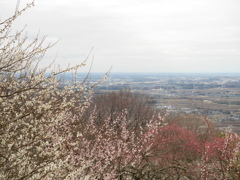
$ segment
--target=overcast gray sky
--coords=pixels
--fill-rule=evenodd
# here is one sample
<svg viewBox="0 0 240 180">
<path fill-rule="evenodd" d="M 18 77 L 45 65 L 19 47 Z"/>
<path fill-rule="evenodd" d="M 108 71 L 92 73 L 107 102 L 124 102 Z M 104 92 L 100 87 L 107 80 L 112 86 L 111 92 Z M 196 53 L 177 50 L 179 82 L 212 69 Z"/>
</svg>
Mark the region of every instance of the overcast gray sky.
<svg viewBox="0 0 240 180">
<path fill-rule="evenodd" d="M 35 0 L 36 6 L 23 14 L 16 23 L 15 27 L 20 28 L 27 24 L 27 28 L 30 38 L 37 34 L 40 29 L 40 34 L 48 36 L 48 42 L 54 42 L 59 39 L 60 40 L 55 47 L 51 49 L 45 58 L 48 62 L 55 57 L 58 51 L 57 62 L 63 67 L 70 63 L 74 65 L 83 61 L 93 46 L 94 48 L 94 56 L 93 71 L 106 72 L 113 65 L 112 72 L 240 72 L 240 0 Z M 17 1 L 15 0 L 0 0 L 0 14 L 1 20 L 12 14 Z M 30 1 L 26 0 L 21 0 L 21 6 Z"/>
</svg>

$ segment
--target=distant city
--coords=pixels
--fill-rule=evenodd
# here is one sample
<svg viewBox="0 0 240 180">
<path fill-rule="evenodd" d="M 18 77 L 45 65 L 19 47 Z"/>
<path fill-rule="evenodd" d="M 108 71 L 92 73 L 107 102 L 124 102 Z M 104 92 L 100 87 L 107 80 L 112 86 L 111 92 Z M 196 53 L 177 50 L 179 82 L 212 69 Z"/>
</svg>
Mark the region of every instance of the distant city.
<svg viewBox="0 0 240 180">
<path fill-rule="evenodd" d="M 240 105 L 240 73 L 236 74 L 216 73 L 211 74 L 211 73 L 169 73 L 110 73 L 103 83 L 101 83 L 95 87 L 94 91 L 100 93 L 106 93 L 106 92 L 124 89 L 129 89 L 133 92 L 147 95 L 151 97 L 151 103 L 155 105 L 157 108 L 166 109 L 170 109 L 171 112 L 181 112 L 195 114 L 202 114 L 204 113 L 217 124 L 221 129 L 231 125 L 235 131 L 240 131 Z M 89 85 L 96 83 L 104 76 L 104 73 L 91 73 L 89 76 Z M 85 78 L 86 74 L 80 72 L 77 77 L 77 81 L 81 81 Z M 72 79 L 72 74 L 66 74 L 64 78 L 64 83 Z"/>
</svg>

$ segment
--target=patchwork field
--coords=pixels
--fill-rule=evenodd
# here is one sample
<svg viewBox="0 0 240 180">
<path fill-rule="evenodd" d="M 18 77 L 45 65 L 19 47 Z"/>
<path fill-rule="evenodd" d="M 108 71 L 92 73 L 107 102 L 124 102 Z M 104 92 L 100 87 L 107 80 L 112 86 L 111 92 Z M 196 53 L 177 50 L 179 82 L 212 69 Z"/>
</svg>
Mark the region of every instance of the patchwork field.
<svg viewBox="0 0 240 180">
<path fill-rule="evenodd" d="M 199 90 L 195 90 L 197 94 L 206 94 L 204 95 L 192 95 L 180 97 L 169 97 L 159 98 L 157 101 L 159 105 L 164 106 L 170 106 L 174 109 L 178 110 L 182 110 L 188 113 L 192 112 L 202 114 L 207 114 L 209 118 L 214 122 L 216 126 L 223 129 L 231 125 L 234 132 L 240 133 L 240 97 L 231 97 L 232 93 L 233 94 L 239 93 L 240 89 L 233 89 L 229 88 L 223 90 L 229 93 L 230 97 L 216 96 L 219 92 L 219 87 L 215 89 Z M 182 92 L 188 92 L 183 90 L 178 90 Z M 215 96 L 212 96 L 211 96 L 214 92 Z"/>
</svg>

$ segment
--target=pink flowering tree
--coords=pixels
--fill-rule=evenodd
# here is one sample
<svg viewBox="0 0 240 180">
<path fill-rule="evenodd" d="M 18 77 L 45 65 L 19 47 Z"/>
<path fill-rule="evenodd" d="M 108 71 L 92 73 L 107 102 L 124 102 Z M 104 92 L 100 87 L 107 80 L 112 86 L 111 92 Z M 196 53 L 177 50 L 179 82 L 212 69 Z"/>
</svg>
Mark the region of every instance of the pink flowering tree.
<svg viewBox="0 0 240 180">
<path fill-rule="evenodd" d="M 240 139 L 238 135 L 230 131 L 230 129 L 225 132 L 223 132 L 221 137 L 214 135 L 210 130 L 205 132 L 209 133 L 208 138 L 204 139 L 195 132 L 186 129 L 175 124 L 169 124 L 169 125 L 161 127 L 153 133 L 156 134 L 150 143 L 152 143 L 150 159 L 149 163 L 150 162 L 156 166 L 156 169 L 154 169 L 155 175 L 157 171 L 161 174 L 161 178 L 171 177 L 172 178 L 178 178 L 183 177 L 187 178 L 206 179 L 212 178 L 219 179 L 238 179 L 240 170 L 239 157 L 240 153 L 239 148 Z M 153 132 L 152 130 L 148 133 L 152 134 Z"/>
<path fill-rule="evenodd" d="M 240 137 L 235 133 L 231 132 L 231 128 L 228 128 L 226 132 L 222 134 L 222 137 L 212 137 L 212 139 L 204 143 L 202 149 L 202 158 L 199 165 L 201 170 L 200 173 L 201 171 L 200 177 L 203 179 L 207 179 L 208 177 L 212 177 L 216 179 L 239 179 L 240 177 L 240 159 L 239 161 L 240 153 Z"/>
<path fill-rule="evenodd" d="M 105 119 L 104 123 L 100 126 L 96 123 L 97 117 L 94 111 L 87 122 L 83 123 L 78 123 L 81 122 L 82 112 L 77 116 L 66 116 L 62 125 L 54 129 L 55 134 L 53 142 L 58 143 L 63 139 L 66 141 L 61 142 L 68 151 L 68 159 L 70 165 L 74 168 L 69 177 L 73 178 L 74 177 L 80 179 L 88 178 L 107 179 L 124 179 L 137 177 L 139 173 L 136 174 L 136 169 L 140 170 L 143 175 L 145 164 L 143 160 L 147 154 L 152 145 L 147 145 L 147 142 L 152 138 L 150 135 L 144 137 L 145 130 L 139 126 L 140 132 L 137 136 L 135 132 L 128 127 L 131 121 L 128 117 L 128 113 L 125 109 L 117 118 L 113 119 L 110 117 Z M 148 125 L 156 129 L 163 125 L 163 119 L 159 116 L 153 115 L 152 122 Z"/>
</svg>

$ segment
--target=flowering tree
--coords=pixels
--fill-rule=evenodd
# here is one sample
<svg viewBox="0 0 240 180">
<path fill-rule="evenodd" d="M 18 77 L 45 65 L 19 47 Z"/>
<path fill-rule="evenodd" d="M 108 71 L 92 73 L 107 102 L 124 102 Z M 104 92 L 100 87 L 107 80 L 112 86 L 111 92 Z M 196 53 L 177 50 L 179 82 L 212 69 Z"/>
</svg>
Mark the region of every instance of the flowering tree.
<svg viewBox="0 0 240 180">
<path fill-rule="evenodd" d="M 220 137 L 209 132 L 208 138 L 203 138 L 196 133 L 195 131 L 186 129 L 175 124 L 167 124 L 169 125 L 163 126 L 156 130 L 151 130 L 146 133 L 150 134 L 154 134 L 154 138 L 150 142 L 152 145 L 150 150 L 148 164 L 151 163 L 150 166 L 156 169 L 150 169 L 157 175 L 159 172 L 161 178 L 172 178 L 176 179 L 181 177 L 193 179 L 239 179 L 240 175 L 240 163 L 239 159 L 240 151 L 240 137 L 229 129 L 225 132 L 222 132 Z"/>
<path fill-rule="evenodd" d="M 52 45 L 44 46 L 45 38 L 40 39 L 37 35 L 33 41 L 29 42 L 27 35 L 24 35 L 24 31 L 12 32 L 12 25 L 17 18 L 26 10 L 34 5 L 34 3 L 30 3 L 23 9 L 16 8 L 15 14 L 11 17 L 5 20 L 0 22 L 0 179 L 25 179 L 60 178 L 65 177 L 71 169 L 66 162 L 66 152 L 62 149 L 61 142 L 53 146 L 51 129 L 62 123 L 61 118 L 66 111 L 70 111 L 74 108 L 75 112 L 80 112 L 83 107 L 88 105 L 87 97 L 83 97 L 88 90 L 84 82 L 70 83 L 62 88 L 60 85 L 60 79 L 61 75 L 68 71 L 75 71 L 86 64 L 84 62 L 74 67 L 63 70 L 52 71 L 49 73 L 51 65 L 45 68 L 40 69 L 38 65 L 45 53 Z"/>
<path fill-rule="evenodd" d="M 75 178 L 80 179 L 90 178 L 91 179 L 132 179 L 143 178 L 148 179 L 155 174 L 149 174 L 148 168 L 144 159 L 148 156 L 153 144 L 148 143 L 155 135 L 152 133 L 145 136 L 147 129 L 157 129 L 164 125 L 164 118 L 154 113 L 150 121 L 146 126 L 145 129 L 138 124 L 140 132 L 136 134 L 136 131 L 128 128 L 128 124 L 132 121 L 128 115 L 128 111 L 126 110 L 121 112 L 116 118 L 112 119 L 111 114 L 100 126 L 97 122 L 98 118 L 96 111 L 92 112 L 88 121 L 83 123 L 80 121 L 84 112 L 76 116 L 66 115 L 63 119 L 62 125 L 54 128 L 52 132 L 54 133 L 52 142 L 58 144 L 60 140 L 65 139 L 61 143 L 68 152 L 68 161 L 72 168 L 74 166 L 74 170 L 68 177 L 71 179 Z"/>
<path fill-rule="evenodd" d="M 240 160 L 239 162 L 240 154 L 240 137 L 235 133 L 231 132 L 231 128 L 228 128 L 225 133 L 222 134 L 222 137 L 212 137 L 212 139 L 208 141 L 203 144 L 202 149 L 202 158 L 200 162 L 198 167 L 201 171 L 199 172 L 202 173 L 198 176 L 202 178 L 202 179 L 206 179 L 210 177 L 217 179 L 239 179 L 240 177 Z"/>
</svg>

